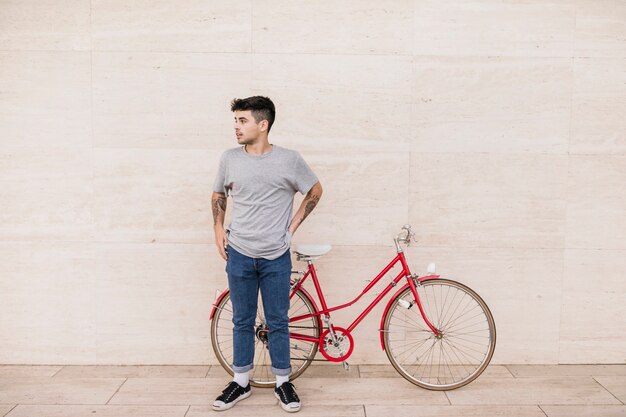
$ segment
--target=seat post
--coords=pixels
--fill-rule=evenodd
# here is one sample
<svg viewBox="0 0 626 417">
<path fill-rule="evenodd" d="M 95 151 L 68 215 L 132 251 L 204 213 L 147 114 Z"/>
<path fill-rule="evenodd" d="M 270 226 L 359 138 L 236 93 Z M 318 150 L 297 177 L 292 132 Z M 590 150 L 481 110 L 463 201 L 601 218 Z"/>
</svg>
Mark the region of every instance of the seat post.
<svg viewBox="0 0 626 417">
<path fill-rule="evenodd" d="M 325 298 L 322 291 L 313 262 L 313 259 L 306 259 L 307 263 L 309 267 L 309 271 L 317 294 L 323 310 L 327 310 L 328 309 Z"/>
</svg>

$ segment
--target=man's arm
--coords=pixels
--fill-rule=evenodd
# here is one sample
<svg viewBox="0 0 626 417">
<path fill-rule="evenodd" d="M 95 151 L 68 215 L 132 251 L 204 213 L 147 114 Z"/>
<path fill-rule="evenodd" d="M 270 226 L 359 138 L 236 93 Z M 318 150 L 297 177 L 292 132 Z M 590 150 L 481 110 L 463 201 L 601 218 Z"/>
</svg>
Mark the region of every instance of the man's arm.
<svg viewBox="0 0 626 417">
<path fill-rule="evenodd" d="M 299 208 L 292 220 L 288 230 L 293 235 L 297 229 L 300 225 L 312 211 L 318 203 L 322 195 L 323 190 L 321 185 L 319 181 L 315 183 L 306 195 Z"/>
<path fill-rule="evenodd" d="M 224 222 L 227 203 L 227 199 L 225 193 L 213 192 L 212 197 L 212 207 L 214 222 L 215 242 L 221 256 L 225 261 L 227 258 L 225 248 L 228 242 L 226 232 L 224 228 Z"/>
</svg>

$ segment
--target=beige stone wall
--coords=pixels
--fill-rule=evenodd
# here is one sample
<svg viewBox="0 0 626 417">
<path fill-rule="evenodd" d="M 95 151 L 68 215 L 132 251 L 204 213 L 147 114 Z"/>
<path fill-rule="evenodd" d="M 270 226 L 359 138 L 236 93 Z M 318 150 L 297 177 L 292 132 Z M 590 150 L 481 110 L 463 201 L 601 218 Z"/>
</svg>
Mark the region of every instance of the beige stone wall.
<svg viewBox="0 0 626 417">
<path fill-rule="evenodd" d="M 487 300 L 497 321 L 499 334 L 495 363 L 625 363 L 626 339 L 626 4 L 621 0 L 328 1 L 244 0 L 233 2 L 182 1 L 72 0 L 50 2 L 0 1 L 0 363 L 189 364 L 214 363 L 207 319 L 216 292 L 225 287 L 224 265 L 213 246 L 210 191 L 220 152 L 234 145 L 229 100 L 259 93 L 273 97 L 279 111 L 270 141 L 300 151 L 320 177 L 326 191 L 320 205 L 295 236 L 295 243 L 329 242 L 335 249 L 318 263 L 330 303 L 348 300 L 393 256 L 392 238 L 402 224 L 412 223 L 421 241 L 407 252 L 415 272 L 424 273 L 427 262 L 436 261 L 441 274 L 469 284 Z M 357 330 L 353 363 L 382 363 L 387 360 L 378 343 L 379 307 Z M 357 310 L 337 315 L 336 323 L 346 326 Z"/>
</svg>

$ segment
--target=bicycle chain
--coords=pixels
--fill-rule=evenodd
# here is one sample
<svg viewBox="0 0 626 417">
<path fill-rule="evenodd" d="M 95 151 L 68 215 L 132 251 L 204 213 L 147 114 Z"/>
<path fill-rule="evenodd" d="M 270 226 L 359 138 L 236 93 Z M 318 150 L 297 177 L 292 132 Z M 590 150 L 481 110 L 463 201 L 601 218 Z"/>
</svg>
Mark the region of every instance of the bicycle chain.
<svg viewBox="0 0 626 417">
<path fill-rule="evenodd" d="M 317 327 L 300 326 L 289 326 L 289 328 L 300 329 L 316 329 Z"/>
</svg>

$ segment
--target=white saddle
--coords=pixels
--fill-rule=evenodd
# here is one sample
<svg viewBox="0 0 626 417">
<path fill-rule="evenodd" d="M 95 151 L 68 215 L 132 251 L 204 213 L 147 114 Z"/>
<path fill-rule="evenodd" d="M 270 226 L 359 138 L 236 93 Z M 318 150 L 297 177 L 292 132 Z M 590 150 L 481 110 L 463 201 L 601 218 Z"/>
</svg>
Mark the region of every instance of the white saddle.
<svg viewBox="0 0 626 417">
<path fill-rule="evenodd" d="M 329 252 L 332 248 L 332 246 L 328 244 L 324 244 L 320 245 L 297 245 L 296 248 L 295 253 L 301 257 L 319 257 Z"/>
</svg>

